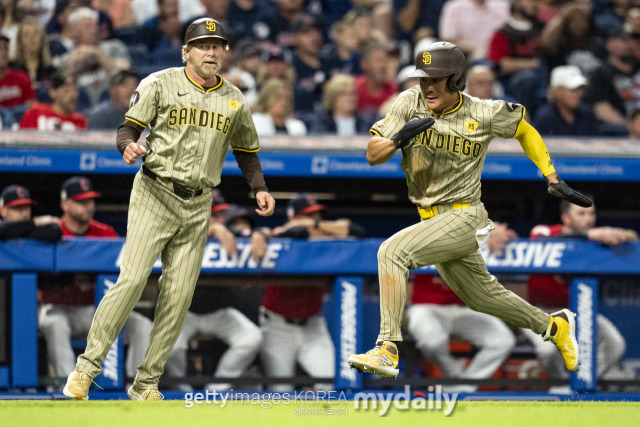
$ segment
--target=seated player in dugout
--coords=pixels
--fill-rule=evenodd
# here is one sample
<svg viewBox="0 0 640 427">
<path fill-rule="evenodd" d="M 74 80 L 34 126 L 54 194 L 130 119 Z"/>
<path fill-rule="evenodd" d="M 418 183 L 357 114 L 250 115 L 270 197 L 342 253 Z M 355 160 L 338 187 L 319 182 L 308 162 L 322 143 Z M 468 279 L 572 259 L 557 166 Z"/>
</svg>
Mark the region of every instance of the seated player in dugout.
<svg viewBox="0 0 640 427">
<path fill-rule="evenodd" d="M 596 205 L 587 208 L 583 208 L 564 201 L 560 201 L 560 213 L 561 223 L 554 225 L 537 225 L 531 230 L 530 239 L 539 239 L 575 238 L 598 242 L 610 247 L 625 243 L 639 240 L 638 234 L 635 230 L 604 226 L 596 227 Z M 597 376 L 601 377 L 620 361 L 626 350 L 626 341 L 620 332 L 612 322 L 601 314 L 597 314 Z M 548 276 L 530 275 L 528 286 L 528 301 L 532 304 L 552 310 L 558 307 L 563 307 L 567 305 L 569 300 L 569 277 L 558 275 Z M 524 328 L 523 332 L 534 345 L 537 357 L 547 371 L 550 378 L 568 378 L 567 372 L 562 369 L 562 361 L 554 349 L 529 330 Z"/>
<path fill-rule="evenodd" d="M 294 377 L 298 365 L 312 378 L 333 378 L 335 374 L 335 349 L 324 318 L 321 314 L 327 281 L 323 278 L 315 279 L 309 276 L 304 279 L 304 283 L 267 283 L 260 311 L 260 324 L 263 335 L 261 359 L 266 375 L 273 378 Z M 288 203 L 287 208 L 288 223 L 273 230 L 273 237 L 286 237 L 303 239 L 363 237 L 365 233 L 361 227 L 347 219 L 324 220 L 321 213 L 327 209 L 325 205 L 319 204 L 313 195 L 302 193 Z M 269 389 L 275 391 L 289 391 L 293 389 L 292 385 L 283 382 L 273 384 Z M 318 390 L 331 390 L 334 384 L 317 382 L 312 386 Z"/>
<path fill-rule="evenodd" d="M 435 42 L 420 50 L 415 58 L 416 76 L 420 77 L 420 84 L 402 92 L 386 116 L 372 127 L 366 156 L 370 166 L 388 162 L 400 148 L 402 155 L 401 166 L 406 176 L 410 200 L 416 205 L 421 221 L 396 233 L 382 244 L 378 253 L 381 315 L 380 332 L 374 348 L 366 353 L 351 355 L 348 360 L 350 366 L 361 372 L 370 372 L 389 377 L 397 377 L 399 356 L 396 342 L 402 341 L 401 327 L 406 297 L 406 286 L 410 270 L 433 264 L 445 282 L 470 309 L 493 315 L 512 325 L 529 329 L 553 342 L 563 356 L 566 368 L 571 371 L 577 370 L 579 361 L 578 343 L 575 336 L 575 314 L 566 309 L 550 315 L 506 289 L 489 272 L 479 250 L 495 227 L 481 201 L 480 178 L 489 143 L 495 137 L 518 139 L 526 154 L 543 173 L 550 194 L 585 207 L 593 205 L 589 199 L 569 187 L 556 173 L 545 145 L 537 131 L 524 120 L 525 106 L 500 100 L 481 100 L 462 93 L 466 83 L 467 61 L 461 49 L 449 42 Z"/>
<path fill-rule="evenodd" d="M 32 218 L 32 207 L 37 205 L 36 201 L 32 199 L 29 190 L 23 186 L 15 184 L 6 187 L 2 192 L 0 196 L 0 214 L 2 217 L 0 224 L 0 241 L 4 240 L 20 238 L 27 238 L 51 242 L 59 241 L 62 237 L 62 233 L 58 218 L 48 215 L 40 216 Z"/>
<path fill-rule="evenodd" d="M 208 238 L 217 238 L 223 248 L 229 256 L 234 256 L 238 253 L 236 237 L 249 237 L 251 244 L 251 258 L 255 261 L 259 261 L 265 255 L 267 243 L 270 238 L 271 234 L 270 230 L 266 227 L 254 228 L 254 220 L 247 210 L 236 205 L 226 203 L 224 198 L 220 190 L 214 188 L 212 191 L 212 199 L 211 218 L 208 233 Z M 240 210 L 244 211 L 245 215 L 236 215 Z"/>
</svg>

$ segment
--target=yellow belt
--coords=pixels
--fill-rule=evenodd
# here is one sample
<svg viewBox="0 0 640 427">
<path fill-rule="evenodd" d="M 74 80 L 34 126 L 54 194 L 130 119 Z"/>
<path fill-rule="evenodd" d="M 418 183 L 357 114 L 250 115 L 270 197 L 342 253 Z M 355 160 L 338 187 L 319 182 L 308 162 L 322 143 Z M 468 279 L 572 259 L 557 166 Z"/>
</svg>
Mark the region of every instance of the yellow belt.
<svg viewBox="0 0 640 427">
<path fill-rule="evenodd" d="M 433 217 L 437 215 L 438 211 L 437 206 L 433 206 L 427 209 L 421 208 L 418 209 L 420 215 L 422 219 L 428 219 Z M 472 204 L 470 203 L 453 203 L 452 205 L 452 209 L 457 209 L 470 206 Z"/>
</svg>

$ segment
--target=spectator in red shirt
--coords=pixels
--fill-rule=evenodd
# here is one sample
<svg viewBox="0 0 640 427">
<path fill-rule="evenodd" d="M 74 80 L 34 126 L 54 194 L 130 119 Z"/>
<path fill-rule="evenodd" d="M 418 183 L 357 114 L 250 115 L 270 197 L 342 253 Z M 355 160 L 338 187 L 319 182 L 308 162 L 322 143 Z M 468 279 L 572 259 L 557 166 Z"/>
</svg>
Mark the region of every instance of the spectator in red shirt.
<svg viewBox="0 0 640 427">
<path fill-rule="evenodd" d="M 596 227 L 596 215 L 595 204 L 589 208 L 584 208 L 561 201 L 560 206 L 561 219 L 562 223 L 555 225 L 537 225 L 531 230 L 530 238 L 576 238 L 599 242 L 608 246 L 614 246 L 626 242 L 639 240 L 638 234 L 634 230 L 610 227 Z M 570 281 L 564 276 L 529 276 L 528 302 L 554 312 L 554 308 L 568 306 L 569 295 L 568 286 Z M 621 359 L 626 349 L 626 341 L 612 322 L 599 313 L 597 319 L 597 374 L 599 378 L 610 368 Z M 564 368 L 562 358 L 558 359 L 554 346 L 547 346 L 538 335 L 529 333 L 523 329 L 525 334 L 535 346 L 537 355 L 552 378 L 567 378 L 568 374 Z"/>
<path fill-rule="evenodd" d="M 270 377 L 290 377 L 294 375 L 297 363 L 312 377 L 333 377 L 335 372 L 335 350 L 326 322 L 321 313 L 326 283 L 322 280 L 313 280 L 309 277 L 307 284 L 295 286 L 267 284 L 260 313 L 260 324 L 263 334 L 263 342 L 261 358 L 266 375 Z M 284 226 L 273 229 L 273 235 L 279 237 L 306 238 L 346 238 L 350 236 L 364 236 L 363 230 L 348 219 L 340 219 L 332 221 L 322 220 L 322 211 L 326 210 L 325 206 L 318 203 L 312 195 L 303 193 L 290 201 L 287 207 L 288 222 Z M 271 388 L 277 391 L 291 390 L 291 386 L 286 384 L 277 384 Z M 331 389 L 331 384 L 315 384 L 316 389 Z"/>
<path fill-rule="evenodd" d="M 511 3 L 509 20 L 497 31 L 493 35 L 489 44 L 488 55 L 499 71 L 499 77 L 508 95 L 513 97 L 533 114 L 540 103 L 538 93 L 540 89 L 543 74 L 540 68 L 541 60 L 539 49 L 540 43 L 540 36 L 543 25 L 537 20 L 538 0 L 513 0 Z"/>
<path fill-rule="evenodd" d="M 418 350 L 441 370 L 444 378 L 475 379 L 489 378 L 509 355 L 515 343 L 515 337 L 509 328 L 498 318 L 472 310 L 464 304 L 439 276 L 418 273 L 413 276 L 412 304 L 407 310 L 408 330 L 415 339 Z M 449 350 L 449 340 L 452 335 L 469 342 L 479 349 L 469 365 L 465 367 L 453 358 Z M 488 245 L 489 251 L 493 253 L 501 253 L 506 242 L 517 237 L 516 233 L 505 224 L 495 223 L 495 228 L 489 236 Z M 460 392 L 474 392 L 478 387 L 469 385 L 460 385 L 447 388 Z"/>
<path fill-rule="evenodd" d="M 7 108 L 18 106 L 35 100 L 35 94 L 28 74 L 24 72 L 9 67 L 9 38 L 0 32 L 0 106 Z"/>
<path fill-rule="evenodd" d="M 40 284 L 39 299 L 41 303 L 38 316 L 38 325 L 45 338 L 49 360 L 55 377 L 62 377 L 74 369 L 76 358 L 70 340 L 74 337 L 84 337 L 88 333 L 95 309 L 94 302 L 95 276 L 86 272 L 60 276 L 44 277 Z M 100 193 L 94 191 L 91 181 L 84 177 L 75 176 L 68 179 L 63 183 L 61 191 L 61 206 L 63 213 L 60 222 L 63 238 L 75 237 L 98 238 L 117 238 L 118 234 L 111 226 L 94 220 L 95 206 L 95 198 L 100 197 Z M 134 311 L 125 325 L 125 344 L 129 343 L 126 365 L 127 376 L 134 377 L 138 366 L 142 363 L 149 338 L 151 323 L 149 319 Z"/>
<path fill-rule="evenodd" d="M 361 58 L 361 67 L 363 71 L 363 75 L 356 77 L 355 85 L 358 93 L 358 112 L 375 115 L 377 115 L 379 109 L 385 101 L 397 93 L 398 89 L 398 85 L 395 81 L 387 79 L 387 69 L 388 55 L 387 48 L 383 45 L 374 42 L 370 44 L 363 50 Z"/>
<path fill-rule="evenodd" d="M 20 123 L 21 129 L 36 129 L 42 131 L 69 131 L 86 130 L 88 121 L 86 116 L 76 111 L 78 98 L 78 87 L 74 77 L 60 73 L 52 77 L 49 93 L 53 102 L 51 105 L 36 103 L 25 113 Z"/>
</svg>

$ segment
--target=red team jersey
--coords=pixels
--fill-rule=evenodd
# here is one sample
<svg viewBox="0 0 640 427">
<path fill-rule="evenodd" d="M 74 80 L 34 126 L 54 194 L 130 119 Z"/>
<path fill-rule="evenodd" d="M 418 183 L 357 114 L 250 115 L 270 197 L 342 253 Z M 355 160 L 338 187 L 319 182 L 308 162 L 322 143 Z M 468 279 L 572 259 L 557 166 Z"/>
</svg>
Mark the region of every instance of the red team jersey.
<svg viewBox="0 0 640 427">
<path fill-rule="evenodd" d="M 94 295 L 95 283 L 91 278 L 91 284 L 71 284 L 50 290 L 40 290 L 40 298 L 42 303 L 60 304 L 69 305 L 94 305 Z M 110 226 L 91 219 L 87 234 L 80 236 L 72 234 L 60 219 L 60 223 L 63 238 L 66 237 L 106 238 L 115 238 L 119 237 L 115 230 Z"/>
<path fill-rule="evenodd" d="M 20 123 L 20 128 L 29 129 L 37 129 L 41 131 L 57 131 L 55 130 L 67 131 L 86 130 L 88 121 L 86 116 L 80 113 L 76 112 L 66 116 L 58 114 L 53 110 L 51 105 L 36 103 L 25 113 Z"/>
<path fill-rule="evenodd" d="M 556 308 L 568 306 L 569 293 L 566 281 L 560 276 L 542 276 L 530 275 L 528 285 L 528 301 L 533 305 L 544 307 Z M 556 225 L 539 225 L 533 228 L 529 235 L 531 239 L 547 236 L 560 236 L 562 233 L 562 224 Z"/>
<path fill-rule="evenodd" d="M 17 70 L 9 68 L 5 77 L 0 79 L 0 106 L 7 108 L 26 103 L 29 101 L 35 100 L 36 96 L 32 86 L 31 81 L 27 73 Z"/>
<path fill-rule="evenodd" d="M 412 303 L 417 304 L 457 305 L 464 305 L 464 303 L 449 287 L 440 276 L 428 274 L 414 274 L 413 279 L 414 283 L 412 295 Z"/>
<path fill-rule="evenodd" d="M 320 313 L 322 308 L 324 291 L 324 286 L 287 286 L 267 285 L 263 299 L 263 306 L 267 309 L 278 314 L 288 319 L 307 319 Z"/>
</svg>

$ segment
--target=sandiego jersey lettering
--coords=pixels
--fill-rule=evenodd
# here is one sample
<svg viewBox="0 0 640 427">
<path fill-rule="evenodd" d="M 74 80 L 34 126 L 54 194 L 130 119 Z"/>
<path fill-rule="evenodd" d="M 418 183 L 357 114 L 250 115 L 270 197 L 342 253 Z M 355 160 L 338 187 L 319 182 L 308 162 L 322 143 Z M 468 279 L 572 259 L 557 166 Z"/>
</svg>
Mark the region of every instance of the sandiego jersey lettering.
<svg viewBox="0 0 640 427">
<path fill-rule="evenodd" d="M 520 105 L 501 101 L 483 100 L 461 93 L 459 103 L 450 111 L 439 117 L 433 115 L 425 105 L 419 86 L 414 86 L 400 94 L 385 118 L 374 124 L 370 131 L 372 135 L 389 137 L 399 131 L 407 121 L 430 116 L 436 119 L 433 126 L 413 139 L 408 145 L 402 148 L 403 157 L 401 166 L 405 173 L 408 187 L 410 200 L 420 208 L 428 208 L 439 204 L 454 203 L 470 203 L 479 200 L 481 194 L 480 183 L 481 173 L 489 143 L 495 137 L 511 138 L 515 135 L 518 125 L 523 118 L 524 108 Z"/>
<path fill-rule="evenodd" d="M 158 175 L 191 188 L 217 187 L 221 180 L 222 168 L 229 146 L 235 150 L 254 152 L 259 150 L 259 144 L 250 110 L 241 91 L 221 77 L 217 86 L 205 90 L 189 78 L 184 68 L 172 68 L 152 74 L 141 81 L 131 100 L 131 106 L 126 115 L 127 120 L 151 128 L 146 142 L 149 150 L 144 162 L 146 167 Z"/>
</svg>

